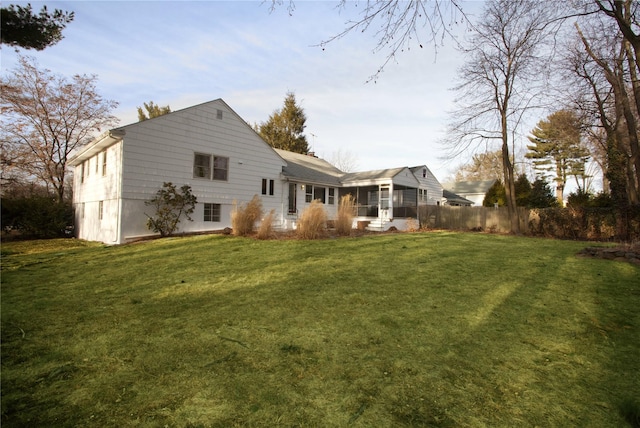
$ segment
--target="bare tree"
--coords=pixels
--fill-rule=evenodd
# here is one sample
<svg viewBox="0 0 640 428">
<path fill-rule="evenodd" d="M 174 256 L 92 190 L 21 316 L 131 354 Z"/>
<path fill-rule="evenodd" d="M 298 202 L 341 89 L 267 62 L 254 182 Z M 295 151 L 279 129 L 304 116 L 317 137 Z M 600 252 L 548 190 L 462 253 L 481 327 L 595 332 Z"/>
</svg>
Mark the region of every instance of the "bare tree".
<svg viewBox="0 0 640 428">
<path fill-rule="evenodd" d="M 349 7 L 359 11 L 356 17 L 347 21 L 342 31 L 318 43 L 323 49 L 329 44 L 354 32 L 373 32 L 376 39 L 375 52 L 386 52 L 385 59 L 376 71 L 368 80 L 376 80 L 390 62 L 395 61 L 398 54 L 414 47 L 422 48 L 426 45 L 430 45 L 437 51 L 440 43 L 447 38 L 455 39 L 451 30 L 457 25 L 470 22 L 462 7 L 463 0 L 368 0 L 352 2 L 345 0 L 340 0 L 337 9 L 342 11 Z M 271 11 L 285 3 L 290 15 L 295 11 L 295 0 L 271 0 Z"/>
<path fill-rule="evenodd" d="M 612 23 L 601 19 L 592 19 L 580 25 L 576 24 L 576 29 L 583 53 L 582 65 L 579 71 L 592 90 L 592 103 L 596 105 L 599 124 L 604 130 L 607 159 L 607 174 L 611 185 L 612 195 L 618 204 L 637 204 L 640 200 L 639 192 L 640 154 L 640 139 L 638 135 L 638 111 L 634 80 L 637 80 L 634 52 L 629 46 L 629 42 L 621 32 L 612 27 Z"/>
<path fill-rule="evenodd" d="M 353 172 L 357 169 L 358 163 L 357 156 L 348 150 L 339 149 L 333 152 L 328 159 L 328 162 L 340 170 L 344 172 Z"/>
<path fill-rule="evenodd" d="M 461 153 L 471 148 L 498 141 L 502 156 L 503 174 L 512 232 L 520 233 L 520 225 L 516 207 L 514 162 L 513 158 L 514 134 L 520 126 L 523 115 L 536 106 L 537 99 L 543 93 L 546 73 L 550 62 L 549 57 L 559 24 L 554 10 L 542 2 L 507 0 L 491 0 L 486 3 L 483 17 L 476 26 L 464 50 L 466 61 L 458 73 L 459 83 L 454 89 L 458 94 L 457 107 L 451 116 L 447 141 L 453 147 L 452 154 Z"/>
<path fill-rule="evenodd" d="M 474 154 L 469 162 L 458 167 L 453 177 L 453 181 L 478 181 L 496 179 L 502 179 L 503 175 L 502 155 L 500 150 L 496 150 L 496 151 Z"/>
<path fill-rule="evenodd" d="M 105 100 L 97 93 L 95 85 L 97 76 L 76 75 L 70 80 L 62 76 L 56 75 L 46 69 L 39 69 L 34 58 L 20 57 L 18 66 L 10 75 L 2 77 L 0 94 L 1 128 L 0 140 L 4 152 L 11 153 L 12 159 L 5 160 L 54 191 L 61 202 L 64 196 L 67 171 L 67 160 L 71 153 L 89 142 L 94 133 L 117 123 L 117 118 L 110 113 L 117 105 L 116 101 Z"/>
</svg>

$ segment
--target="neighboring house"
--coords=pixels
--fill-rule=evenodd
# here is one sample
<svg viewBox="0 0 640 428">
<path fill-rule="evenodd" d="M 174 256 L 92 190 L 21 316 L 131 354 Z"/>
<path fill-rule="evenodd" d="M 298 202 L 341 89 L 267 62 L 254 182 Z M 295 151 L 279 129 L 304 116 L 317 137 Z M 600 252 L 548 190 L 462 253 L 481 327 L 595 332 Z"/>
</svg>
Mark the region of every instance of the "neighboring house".
<svg viewBox="0 0 640 428">
<path fill-rule="evenodd" d="M 445 205 L 450 206 L 473 206 L 474 202 L 458 195 L 445 189 L 443 191 L 443 196 L 445 200 Z"/>
<path fill-rule="evenodd" d="M 426 166 L 354 173 L 344 173 L 322 159 L 272 148 L 239 116 L 223 100 L 219 99 L 150 119 L 107 131 L 73 156 L 69 163 L 74 169 L 73 201 L 75 212 L 76 236 L 82 239 L 118 244 L 153 235 L 146 227 L 147 218 L 154 215 L 153 208 L 144 204 L 168 181 L 179 187 L 188 184 L 198 201 L 191 221 L 183 219 L 179 226 L 179 232 L 206 232 L 230 227 L 234 202 L 245 203 L 255 195 L 260 196 L 265 214 L 273 209 L 275 213 L 274 227 L 287 230 L 294 229 L 301 214 L 312 201 L 318 199 L 323 202 L 329 219 L 335 218 L 340 197 L 348 193 L 355 197 L 358 217 L 353 221 L 368 221 L 377 230 L 385 230 L 393 225 L 401 229 L 406 218 L 416 218 L 418 205 L 444 203 L 442 186 Z"/>
<path fill-rule="evenodd" d="M 443 186 L 450 192 L 460 197 L 467 199 L 477 206 L 482 206 L 484 199 L 486 193 L 497 180 L 493 179 L 494 180 L 474 181 L 469 181 L 448 183 Z"/>
</svg>

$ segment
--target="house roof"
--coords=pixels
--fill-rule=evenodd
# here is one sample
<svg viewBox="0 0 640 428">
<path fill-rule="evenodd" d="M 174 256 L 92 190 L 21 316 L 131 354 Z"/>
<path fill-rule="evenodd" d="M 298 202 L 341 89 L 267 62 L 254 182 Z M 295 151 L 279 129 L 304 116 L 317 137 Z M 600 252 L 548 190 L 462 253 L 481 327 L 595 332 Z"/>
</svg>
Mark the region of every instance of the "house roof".
<svg viewBox="0 0 640 428">
<path fill-rule="evenodd" d="M 464 205 L 473 205 L 474 203 L 475 202 L 469 200 L 454 193 L 445 189 L 443 189 L 443 196 L 447 201 L 447 202 L 451 204 L 452 203 Z"/>
<path fill-rule="evenodd" d="M 378 179 L 390 179 L 394 177 L 398 174 L 406 169 L 406 167 L 400 167 L 387 169 L 365 171 L 349 173 L 344 174 L 343 181 L 375 180 Z"/>
<path fill-rule="evenodd" d="M 283 169 L 283 174 L 287 177 L 306 182 L 328 184 L 340 185 L 341 178 L 345 173 L 323 159 L 310 155 L 301 154 L 279 149 L 274 150 L 285 160 L 287 164 Z"/>
<path fill-rule="evenodd" d="M 493 179 L 492 180 L 476 181 L 466 181 L 460 182 L 448 183 L 442 186 L 451 192 L 457 194 L 485 194 L 493 184 L 498 180 Z"/>
</svg>

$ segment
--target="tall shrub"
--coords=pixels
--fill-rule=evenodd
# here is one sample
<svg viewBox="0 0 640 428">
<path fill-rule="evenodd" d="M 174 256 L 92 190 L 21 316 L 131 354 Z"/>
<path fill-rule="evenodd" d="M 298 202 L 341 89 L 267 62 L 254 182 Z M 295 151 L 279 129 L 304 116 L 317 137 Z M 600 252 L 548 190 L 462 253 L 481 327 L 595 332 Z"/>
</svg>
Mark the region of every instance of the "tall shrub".
<svg viewBox="0 0 640 428">
<path fill-rule="evenodd" d="M 275 211 L 273 208 L 262 220 L 259 227 L 257 235 L 257 239 L 269 239 L 274 236 L 273 229 L 273 220 L 275 216 Z"/>
<path fill-rule="evenodd" d="M 338 234 L 342 236 L 346 236 L 350 235 L 352 228 L 353 224 L 354 212 L 354 207 L 355 203 L 354 198 L 350 193 L 341 197 L 335 222 L 335 227 Z"/>
<path fill-rule="evenodd" d="M 250 202 L 243 204 L 239 204 L 234 200 L 234 208 L 231 214 L 231 221 L 234 236 L 246 236 L 252 234 L 254 230 L 255 224 L 262 216 L 263 211 L 262 208 L 262 203 L 260 199 L 257 195 L 254 195 Z"/>
<path fill-rule="evenodd" d="M 183 215 L 190 221 L 192 221 L 190 216 L 193 212 L 198 199 L 192 194 L 190 185 L 184 185 L 178 190 L 175 185 L 170 182 L 165 182 L 162 188 L 158 190 L 156 194 L 152 199 L 145 201 L 145 205 L 150 206 L 155 208 L 155 212 L 152 217 L 145 213 L 148 217 L 147 224 L 148 229 L 161 234 L 161 236 L 170 236 L 176 231 Z"/>
<path fill-rule="evenodd" d="M 322 203 L 318 200 L 314 200 L 302 214 L 298 222 L 296 231 L 298 236 L 303 239 L 317 239 L 324 236 L 326 227 L 327 215 Z"/>
</svg>

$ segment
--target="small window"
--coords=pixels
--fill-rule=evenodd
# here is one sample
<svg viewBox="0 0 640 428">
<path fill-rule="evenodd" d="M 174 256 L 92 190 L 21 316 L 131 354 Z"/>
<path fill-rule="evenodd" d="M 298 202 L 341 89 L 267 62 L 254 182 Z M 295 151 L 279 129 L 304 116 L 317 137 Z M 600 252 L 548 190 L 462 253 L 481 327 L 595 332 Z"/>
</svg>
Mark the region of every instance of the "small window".
<svg viewBox="0 0 640 428">
<path fill-rule="evenodd" d="M 211 179 L 211 155 L 195 153 L 194 158 L 194 169 L 193 174 L 194 178 L 204 178 Z"/>
<path fill-rule="evenodd" d="M 98 216 L 99 220 L 101 220 L 103 219 L 103 215 L 104 207 L 103 201 L 99 201 L 98 208 Z"/>
<path fill-rule="evenodd" d="M 106 176 L 107 166 L 107 151 L 105 150 L 102 154 L 102 176 Z"/>
<path fill-rule="evenodd" d="M 313 186 L 308 184 L 305 187 L 305 202 L 307 203 L 311 203 L 313 200 Z"/>
<path fill-rule="evenodd" d="M 84 183 L 85 171 L 85 162 L 82 162 L 81 166 L 80 167 L 80 183 Z"/>
<path fill-rule="evenodd" d="M 223 110 L 218 109 L 217 112 L 217 119 L 222 120 L 223 118 Z"/>
<path fill-rule="evenodd" d="M 206 203 L 204 205 L 204 222 L 220 222 L 220 218 L 221 206 L 220 204 Z"/>
<path fill-rule="evenodd" d="M 262 195 L 268 195 L 266 194 L 273 196 L 274 194 L 274 180 L 262 179 Z"/>
<path fill-rule="evenodd" d="M 83 203 L 85 202 L 81 203 L 81 207 L 80 216 L 83 220 L 85 217 L 85 203 Z"/>
<path fill-rule="evenodd" d="M 335 188 L 329 188 L 328 191 L 328 204 L 333 205 L 335 204 Z"/>
<path fill-rule="evenodd" d="M 228 180 L 228 166 L 229 162 L 227 157 L 214 156 L 213 179 L 218 180 Z"/>
</svg>

